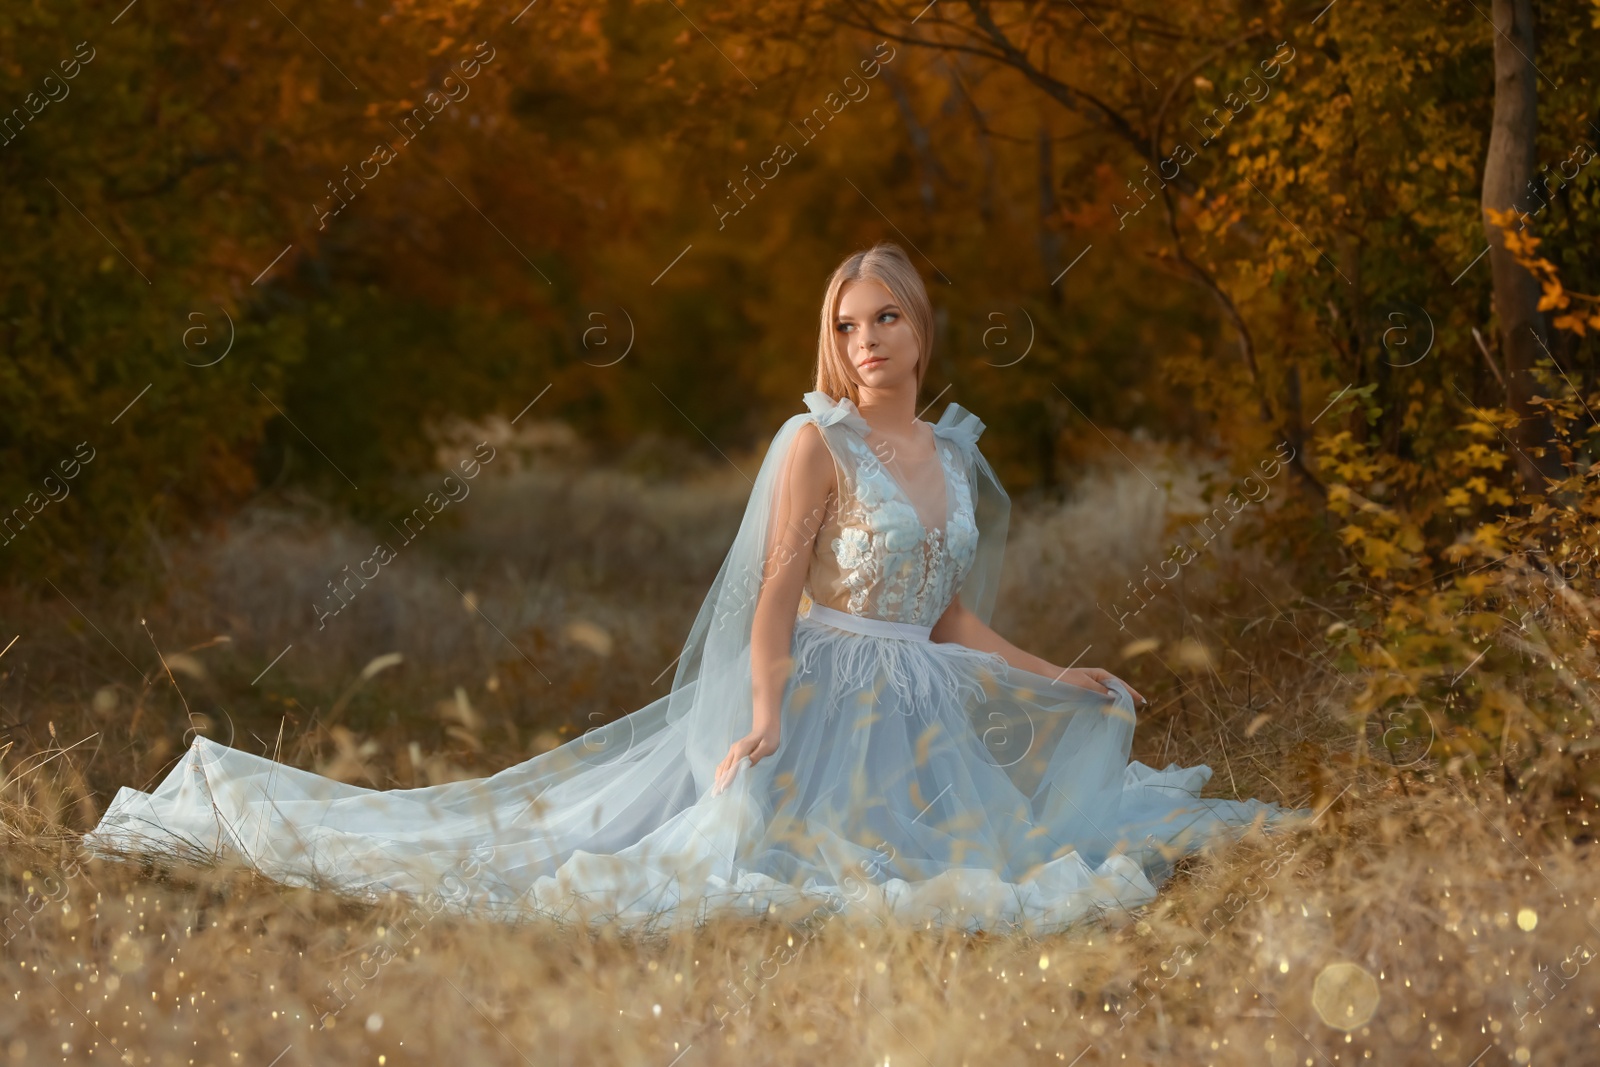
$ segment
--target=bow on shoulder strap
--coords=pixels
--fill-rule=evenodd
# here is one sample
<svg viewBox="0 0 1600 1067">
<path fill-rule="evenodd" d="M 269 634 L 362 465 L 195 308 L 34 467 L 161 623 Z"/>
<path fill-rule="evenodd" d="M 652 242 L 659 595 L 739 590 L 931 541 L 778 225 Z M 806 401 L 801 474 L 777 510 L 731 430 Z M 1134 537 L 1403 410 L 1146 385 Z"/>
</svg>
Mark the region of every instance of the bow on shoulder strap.
<svg viewBox="0 0 1600 1067">
<path fill-rule="evenodd" d="M 985 427 L 981 419 L 957 403 L 950 402 L 933 427 L 933 432 L 955 445 L 961 457 L 972 496 L 979 537 L 974 562 L 959 591 L 960 601 L 985 624 L 990 623 L 999 591 L 1005 544 L 1009 528 L 1010 500 L 993 469 L 976 444 Z"/>
</svg>

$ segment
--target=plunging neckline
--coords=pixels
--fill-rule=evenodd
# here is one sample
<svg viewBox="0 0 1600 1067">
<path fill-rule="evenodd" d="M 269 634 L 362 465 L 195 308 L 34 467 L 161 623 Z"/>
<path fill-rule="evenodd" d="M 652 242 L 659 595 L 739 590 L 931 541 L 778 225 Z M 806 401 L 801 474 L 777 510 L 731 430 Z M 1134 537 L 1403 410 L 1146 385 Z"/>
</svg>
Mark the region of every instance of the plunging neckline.
<svg viewBox="0 0 1600 1067">
<path fill-rule="evenodd" d="M 895 488 L 902 500 L 910 509 L 924 535 L 923 540 L 927 541 L 928 535 L 937 532 L 943 539 L 951 518 L 951 491 L 949 467 L 938 434 L 932 425 L 916 419 L 916 423 L 928 426 L 934 449 L 934 458 L 940 469 L 940 477 L 943 490 L 943 521 L 937 526 L 930 527 L 924 520 L 915 500 L 906 486 L 876 451 L 866 432 L 856 425 L 851 427 L 871 457 Z M 856 414 L 862 424 L 871 429 L 857 409 Z"/>
</svg>

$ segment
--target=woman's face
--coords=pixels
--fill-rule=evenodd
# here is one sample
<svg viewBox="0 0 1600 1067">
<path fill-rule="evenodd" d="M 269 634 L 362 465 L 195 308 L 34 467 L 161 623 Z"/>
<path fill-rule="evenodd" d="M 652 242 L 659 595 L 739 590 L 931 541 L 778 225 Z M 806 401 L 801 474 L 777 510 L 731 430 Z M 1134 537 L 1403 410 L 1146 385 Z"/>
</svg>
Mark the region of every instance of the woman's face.
<svg viewBox="0 0 1600 1067">
<path fill-rule="evenodd" d="M 918 353 L 916 338 L 904 313 L 886 288 L 875 280 L 847 281 L 843 286 L 834 328 L 836 343 L 858 383 L 867 389 L 915 388 Z"/>
</svg>

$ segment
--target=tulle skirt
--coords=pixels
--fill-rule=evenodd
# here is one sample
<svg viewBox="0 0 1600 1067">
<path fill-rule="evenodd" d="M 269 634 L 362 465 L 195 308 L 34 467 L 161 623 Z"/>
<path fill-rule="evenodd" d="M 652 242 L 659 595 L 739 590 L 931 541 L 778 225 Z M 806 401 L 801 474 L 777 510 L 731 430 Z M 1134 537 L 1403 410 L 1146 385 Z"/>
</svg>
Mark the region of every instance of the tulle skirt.
<svg viewBox="0 0 1600 1067">
<path fill-rule="evenodd" d="M 1128 759 L 1135 722 L 1132 698 L 1119 683 L 1111 695 L 1012 668 L 997 656 L 956 645 L 856 632 L 802 616 L 796 626 L 779 750 L 752 767 L 743 762 L 729 790 L 715 794 L 703 764 L 689 758 L 688 720 L 671 709 L 692 694 L 680 690 L 589 734 L 485 778 L 407 789 L 375 790 L 341 782 L 199 737 L 151 794 L 123 787 L 84 844 L 102 856 L 242 861 L 276 881 L 376 899 L 395 892 L 416 898 L 432 912 L 658 929 L 725 915 L 823 918 L 843 913 L 973 930 L 1051 932 L 1100 913 L 1147 903 L 1180 856 L 1253 827 L 1304 818 L 1305 811 L 1254 800 L 1201 799 L 1210 767 L 1156 769 Z M 749 662 L 735 691 L 748 692 Z"/>
</svg>

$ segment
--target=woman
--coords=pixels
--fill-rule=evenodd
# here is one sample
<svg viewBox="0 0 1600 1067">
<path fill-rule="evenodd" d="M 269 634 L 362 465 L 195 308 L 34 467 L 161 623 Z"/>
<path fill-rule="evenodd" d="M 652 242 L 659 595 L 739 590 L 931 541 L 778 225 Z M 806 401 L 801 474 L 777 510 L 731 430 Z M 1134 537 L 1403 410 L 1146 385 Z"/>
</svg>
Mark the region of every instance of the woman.
<svg viewBox="0 0 1600 1067">
<path fill-rule="evenodd" d="M 988 627 L 997 589 L 1010 503 L 976 444 L 984 424 L 953 402 L 932 426 L 914 415 L 930 353 L 932 313 L 921 279 L 898 246 L 883 244 L 848 257 L 831 277 L 822 307 L 816 389 L 778 432 L 764 459 L 736 539 L 692 626 L 669 695 L 565 745 L 483 779 L 384 792 L 345 784 L 200 738 L 152 795 L 123 787 L 86 844 L 104 855 L 163 853 L 238 858 L 279 881 L 374 896 L 396 890 L 457 910 L 509 919 L 537 915 L 633 927 L 701 920 L 714 914 L 868 913 L 973 929 L 1050 931 L 1105 909 L 1148 902 L 1174 859 L 1216 835 L 1294 814 L 1269 803 L 1197 798 L 1209 767 L 1155 769 L 1128 760 L 1137 692 L 1102 668 L 1064 669 L 1021 650 Z"/>
</svg>

